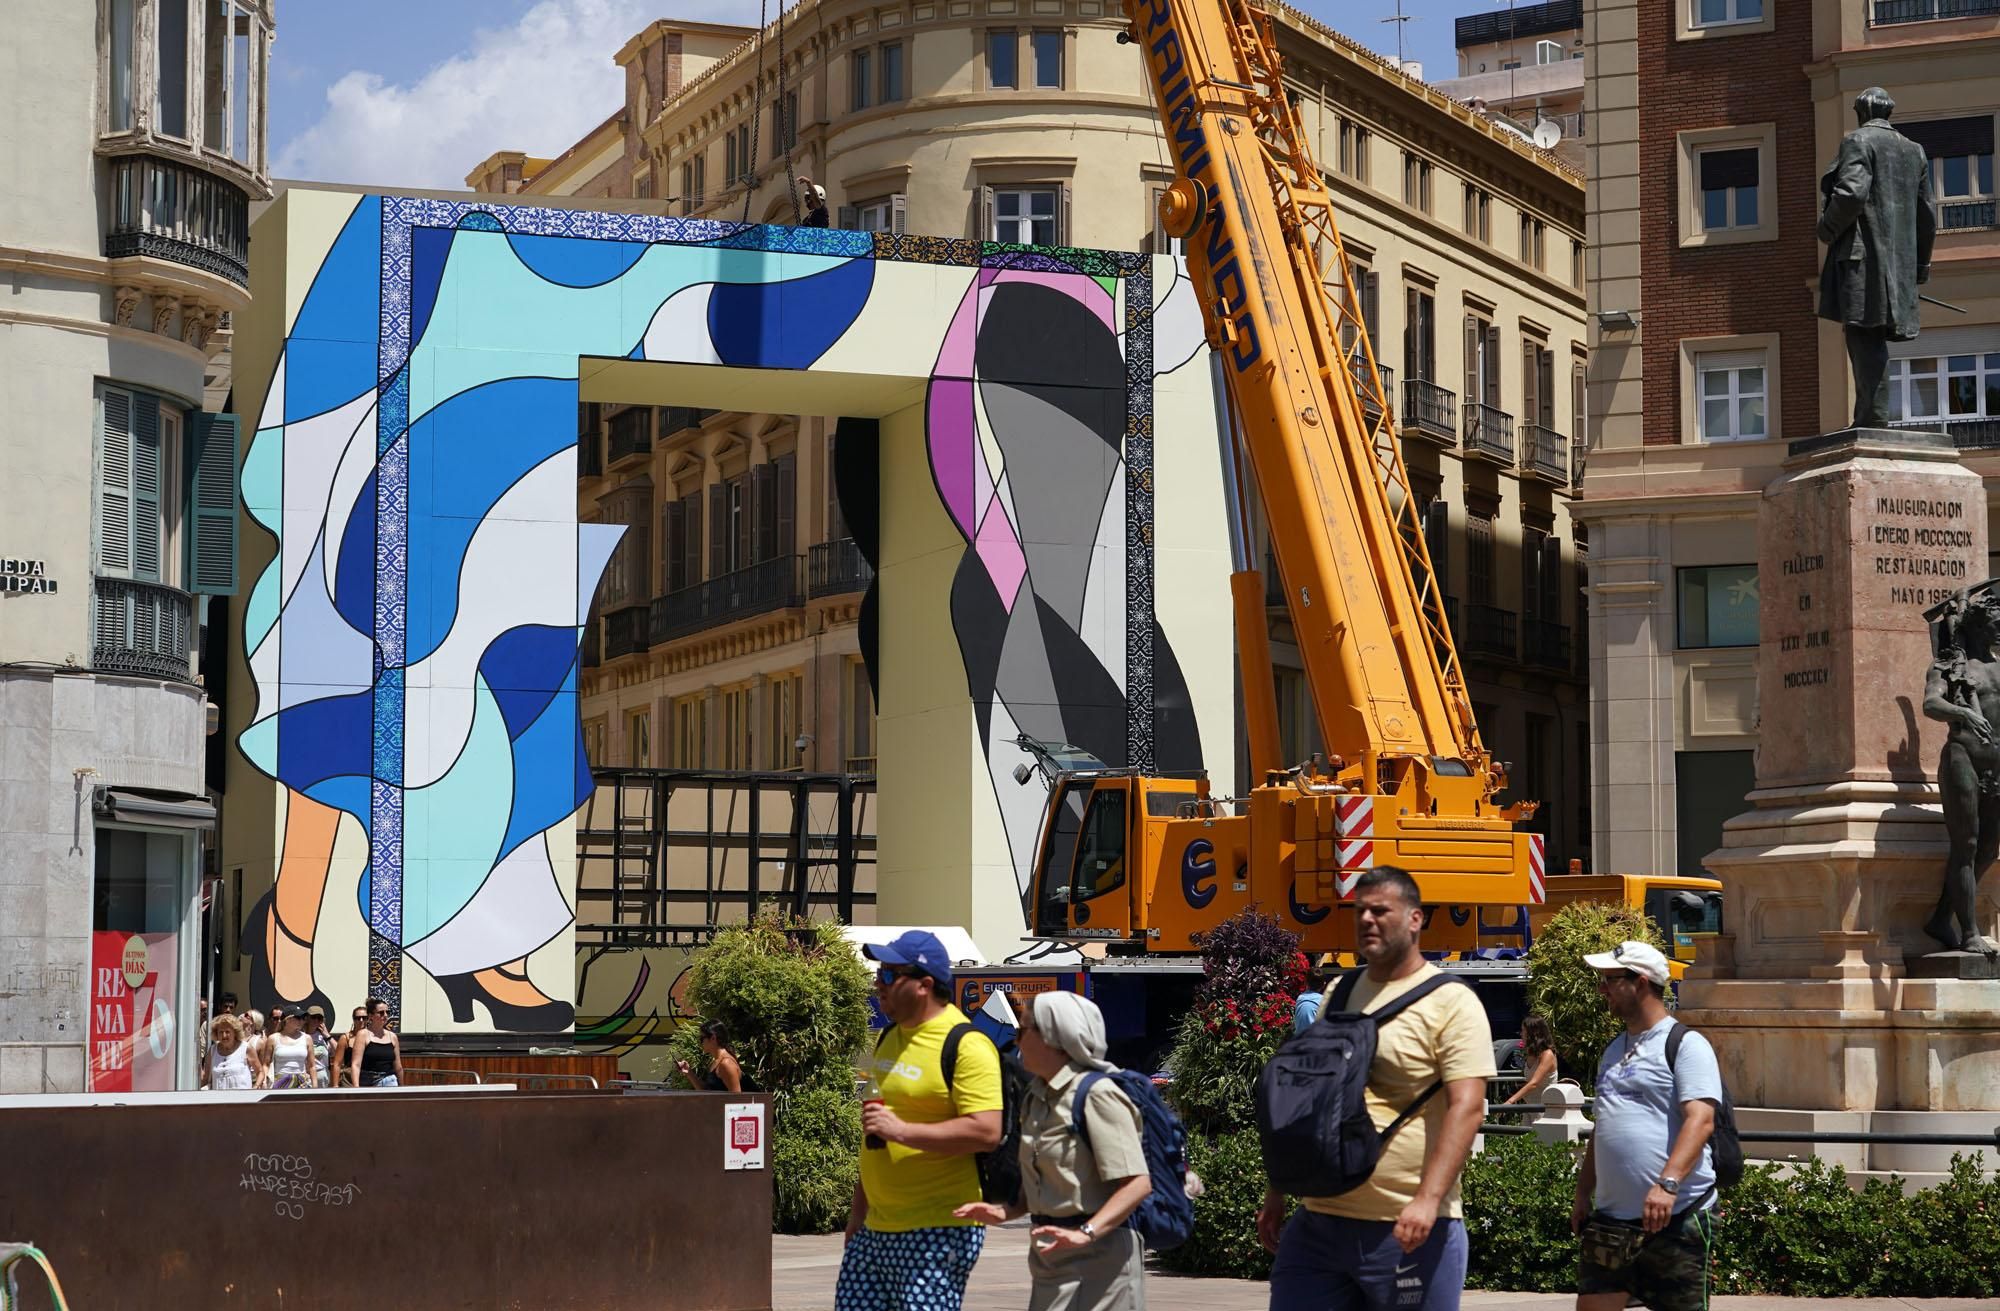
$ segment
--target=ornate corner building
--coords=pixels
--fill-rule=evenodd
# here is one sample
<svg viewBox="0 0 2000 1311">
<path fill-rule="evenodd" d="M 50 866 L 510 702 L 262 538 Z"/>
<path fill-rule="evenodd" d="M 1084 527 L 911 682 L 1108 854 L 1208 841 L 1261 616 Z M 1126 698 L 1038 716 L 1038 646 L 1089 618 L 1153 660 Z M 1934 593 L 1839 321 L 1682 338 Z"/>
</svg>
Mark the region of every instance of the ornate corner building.
<svg viewBox="0 0 2000 1311">
<path fill-rule="evenodd" d="M 265 139 L 266 72 L 274 19 L 271 0 L 82 0 L 22 8 L 8 38 L 22 53 L 4 87 L 11 181 L 0 201 L 0 270 L 11 286 L 0 316 L 0 467 L 0 896 L 0 1092 L 191 1087 L 209 829 L 208 726 L 217 692 L 203 656 L 236 587 L 236 421 L 221 411 L 229 387 L 222 356 L 233 318 L 249 306 L 248 206 L 270 196 Z"/>
</svg>

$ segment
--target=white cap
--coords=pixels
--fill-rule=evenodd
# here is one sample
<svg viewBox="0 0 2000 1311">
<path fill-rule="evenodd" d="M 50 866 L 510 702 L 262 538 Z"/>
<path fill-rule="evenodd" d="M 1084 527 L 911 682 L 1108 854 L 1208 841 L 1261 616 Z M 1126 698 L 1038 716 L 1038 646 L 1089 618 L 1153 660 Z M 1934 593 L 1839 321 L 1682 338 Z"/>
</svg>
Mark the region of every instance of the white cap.
<svg viewBox="0 0 2000 1311">
<path fill-rule="evenodd" d="M 1642 941 L 1627 940 L 1609 952 L 1588 954 L 1584 958 L 1586 965 L 1598 970 L 1626 970 L 1641 975 L 1662 988 L 1669 984 L 1671 976 L 1668 960 L 1659 949 Z"/>
</svg>

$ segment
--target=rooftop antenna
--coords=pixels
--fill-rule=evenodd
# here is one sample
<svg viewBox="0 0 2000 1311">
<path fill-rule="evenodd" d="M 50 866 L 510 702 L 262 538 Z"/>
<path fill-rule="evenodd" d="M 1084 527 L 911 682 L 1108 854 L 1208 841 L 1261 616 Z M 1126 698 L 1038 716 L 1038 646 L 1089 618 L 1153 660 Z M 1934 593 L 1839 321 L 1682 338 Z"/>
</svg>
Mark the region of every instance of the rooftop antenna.
<svg viewBox="0 0 2000 1311">
<path fill-rule="evenodd" d="M 1404 63 L 1404 46 L 1403 41 L 1405 26 L 1415 16 L 1403 14 L 1404 0 L 1395 0 L 1396 12 L 1394 16 L 1382 18 L 1379 22 L 1396 24 L 1397 54 L 1397 63 L 1400 71 Z"/>
</svg>

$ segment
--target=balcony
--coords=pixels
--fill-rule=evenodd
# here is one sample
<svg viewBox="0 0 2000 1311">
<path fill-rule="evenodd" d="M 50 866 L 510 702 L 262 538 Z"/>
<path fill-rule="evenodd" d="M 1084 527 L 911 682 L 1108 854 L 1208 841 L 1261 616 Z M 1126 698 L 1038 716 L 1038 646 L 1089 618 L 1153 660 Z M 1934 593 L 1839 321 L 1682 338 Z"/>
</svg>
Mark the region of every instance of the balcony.
<svg viewBox="0 0 2000 1311">
<path fill-rule="evenodd" d="M 865 591 L 874 575 L 872 569 L 852 538 L 844 538 L 836 541 L 817 544 L 809 548 L 807 559 L 807 593 L 812 599 Z"/>
<path fill-rule="evenodd" d="M 1517 617 L 1514 611 L 1478 603 L 1468 603 L 1464 608 L 1466 623 L 1463 644 L 1467 652 L 1473 655 L 1512 661 L 1519 659 Z"/>
<path fill-rule="evenodd" d="M 1461 50 L 1472 46 L 1580 29 L 1583 25 L 1581 0 L 1548 0 L 1548 2 L 1491 13 L 1456 18 L 1454 26 L 1455 46 Z"/>
<path fill-rule="evenodd" d="M 226 180 L 189 165 L 150 156 L 128 156 L 111 160 L 109 223 L 103 243 L 106 258 L 145 257 L 179 263 L 248 288 L 248 198 L 242 190 Z"/>
<path fill-rule="evenodd" d="M 612 417 L 609 427 L 609 446 L 607 467 L 614 467 L 629 457 L 650 454 L 652 447 L 652 408 L 645 406 L 635 406 Z"/>
<path fill-rule="evenodd" d="M 585 625 L 580 645 L 580 667 L 586 669 L 597 667 L 602 663 L 602 627 L 594 615 L 589 622 Z"/>
<path fill-rule="evenodd" d="M 1938 232 L 1967 231 L 1988 229 L 1996 227 L 1996 199 L 1988 198 L 1983 200 L 1947 201 L 1938 204 Z"/>
<path fill-rule="evenodd" d="M 1475 402 L 1467 405 L 1463 410 L 1462 451 L 1466 456 L 1486 458 L 1511 467 L 1515 462 L 1514 420 L 1512 415 L 1493 406 Z"/>
<path fill-rule="evenodd" d="M 1520 471 L 1523 476 L 1540 478 L 1561 487 L 1570 481 L 1570 466 L 1567 436 L 1545 426 L 1531 423 L 1523 426 L 1522 458 Z"/>
<path fill-rule="evenodd" d="M 1568 671 L 1572 665 L 1571 631 L 1568 626 L 1530 617 L 1524 624 L 1526 642 L 1525 659 L 1528 664 L 1550 669 Z"/>
<path fill-rule="evenodd" d="M 1570 473 L 1571 485 L 1580 489 L 1586 462 L 1586 446 L 1580 436 L 1570 444 Z"/>
<path fill-rule="evenodd" d="M 110 578 L 94 579 L 94 635 L 92 665 L 98 671 L 186 682 L 191 680 L 190 655 L 194 638 L 193 599 L 188 593 L 161 584 Z"/>
<path fill-rule="evenodd" d="M 1869 15 L 1871 25 L 1882 26 L 1929 21 L 2000 15 L 2000 0 L 1873 0 Z"/>
<path fill-rule="evenodd" d="M 610 611 L 604 615 L 604 658 L 609 660 L 632 654 L 644 653 L 650 646 L 648 606 L 636 605 Z"/>
<path fill-rule="evenodd" d="M 1382 409 L 1371 389 L 1365 360 L 1360 358 L 1350 358 L 1350 369 L 1361 403 L 1364 414 L 1371 422 L 1380 416 Z M 1378 363 L 1376 372 L 1380 375 L 1383 398 L 1394 398 L 1394 372 L 1392 368 Z"/>
<path fill-rule="evenodd" d="M 798 556 L 782 556 L 658 597 L 651 603 L 651 640 L 657 644 L 722 624 L 802 604 Z"/>
<path fill-rule="evenodd" d="M 578 472 L 580 477 L 590 477 L 600 475 L 603 471 L 603 444 L 599 432 L 593 428 L 579 433 L 577 440 L 578 458 Z"/>
<path fill-rule="evenodd" d="M 1927 419 L 1894 421 L 1891 426 L 1897 428 L 1946 433 L 1952 437 L 1955 446 L 1961 450 L 2000 450 L 2000 417 L 1976 417 L 1957 420 L 1931 420 Z"/>
<path fill-rule="evenodd" d="M 1455 441 L 1458 435 L 1456 394 L 1428 380 L 1412 378 L 1403 383 L 1403 401 L 1399 424 L 1404 433 L 1424 435 L 1448 445 Z"/>
</svg>

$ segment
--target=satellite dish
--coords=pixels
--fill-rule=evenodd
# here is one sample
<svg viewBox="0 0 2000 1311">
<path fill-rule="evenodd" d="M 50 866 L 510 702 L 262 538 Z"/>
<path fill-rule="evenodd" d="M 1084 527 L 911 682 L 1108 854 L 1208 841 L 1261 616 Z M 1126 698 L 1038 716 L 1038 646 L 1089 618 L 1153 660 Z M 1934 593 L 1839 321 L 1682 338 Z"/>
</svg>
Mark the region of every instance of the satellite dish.
<svg viewBox="0 0 2000 1311">
<path fill-rule="evenodd" d="M 1563 133 L 1559 124 L 1553 120 L 1545 119 L 1538 123 L 1533 132 L 1533 140 L 1538 147 L 1545 150 L 1553 150 L 1561 140 Z"/>
</svg>

